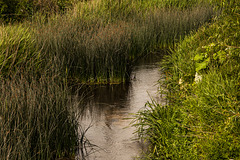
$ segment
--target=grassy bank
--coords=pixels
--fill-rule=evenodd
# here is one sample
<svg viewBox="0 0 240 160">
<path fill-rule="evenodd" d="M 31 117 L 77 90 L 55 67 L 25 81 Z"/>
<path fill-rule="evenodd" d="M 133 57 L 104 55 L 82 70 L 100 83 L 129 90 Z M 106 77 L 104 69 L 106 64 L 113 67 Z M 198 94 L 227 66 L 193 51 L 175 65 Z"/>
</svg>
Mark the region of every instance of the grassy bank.
<svg viewBox="0 0 240 160">
<path fill-rule="evenodd" d="M 140 137 L 150 142 L 149 150 L 146 154 L 147 159 L 240 159 L 240 147 L 239 143 L 240 127 L 239 106 L 240 102 L 239 87 L 240 74 L 239 73 L 240 67 L 239 24 L 239 4 L 235 1 L 223 4 L 225 9 L 222 16 L 213 23 L 200 28 L 198 31 L 193 33 L 178 44 L 172 53 L 165 57 L 162 63 L 162 69 L 164 73 L 163 81 L 159 81 L 161 87 L 160 92 L 166 95 L 168 104 L 164 106 L 154 101 L 146 103 L 146 110 L 139 112 L 137 119 L 138 133 Z"/>
</svg>

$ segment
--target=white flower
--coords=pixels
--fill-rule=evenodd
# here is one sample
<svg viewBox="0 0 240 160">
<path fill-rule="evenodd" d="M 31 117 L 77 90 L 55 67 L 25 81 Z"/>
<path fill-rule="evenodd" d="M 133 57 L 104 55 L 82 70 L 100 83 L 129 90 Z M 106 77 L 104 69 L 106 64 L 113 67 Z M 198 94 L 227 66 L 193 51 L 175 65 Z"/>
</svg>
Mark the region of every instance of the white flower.
<svg viewBox="0 0 240 160">
<path fill-rule="evenodd" d="M 231 49 L 232 48 L 228 47 L 225 49 L 226 51 Z"/>
<path fill-rule="evenodd" d="M 215 43 L 211 43 L 212 44 L 208 45 L 212 47 L 216 45 Z"/>
<path fill-rule="evenodd" d="M 181 79 L 180 77 L 178 84 L 179 82 L 179 85 L 183 83 L 182 77 Z"/>
<path fill-rule="evenodd" d="M 196 72 L 194 82 L 197 83 L 201 81 L 202 80 L 202 76 L 200 75 Z"/>
</svg>

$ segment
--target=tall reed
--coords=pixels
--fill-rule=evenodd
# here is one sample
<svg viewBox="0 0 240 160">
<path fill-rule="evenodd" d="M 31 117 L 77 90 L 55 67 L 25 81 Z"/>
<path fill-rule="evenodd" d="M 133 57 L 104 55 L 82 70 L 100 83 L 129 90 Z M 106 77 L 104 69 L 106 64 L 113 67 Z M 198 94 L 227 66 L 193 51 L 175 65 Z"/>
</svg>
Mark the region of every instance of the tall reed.
<svg viewBox="0 0 240 160">
<path fill-rule="evenodd" d="M 12 74 L 18 70 L 30 71 L 32 67 L 36 69 L 38 68 L 41 62 L 40 57 L 40 51 L 37 46 L 36 41 L 31 28 L 20 24 L 21 25 L 12 25 L 4 26 L 4 25 L 0 27 L 0 36 L 1 34 L 0 41 L 0 76 L 4 76 L 4 77 L 8 76 Z"/>
<path fill-rule="evenodd" d="M 81 105 L 81 97 L 77 100 L 72 100 L 71 95 L 66 79 L 66 72 L 62 73 L 56 66 L 61 64 L 53 54 L 51 60 L 37 44 L 35 35 L 33 29 L 27 25 L 19 25 L 1 26 L 0 49 L 1 47 L 0 62 L 0 136 L 0 153 L 1 159 L 52 159 L 64 157 L 72 157 L 76 153 L 78 146 L 78 138 L 79 138 L 77 117 L 73 111 L 77 104 Z"/>
<path fill-rule="evenodd" d="M 82 3 L 73 10 L 64 16 L 54 16 L 49 19 L 47 23 L 37 22 L 36 33 L 40 46 L 43 46 L 43 52 L 50 56 L 53 55 L 65 65 L 57 66 L 64 72 L 67 70 L 71 79 L 75 79 L 82 83 L 117 83 L 127 81 L 129 77 L 129 71 L 135 60 L 148 52 L 154 48 L 165 47 L 173 44 L 178 39 L 191 31 L 196 29 L 205 22 L 209 21 L 214 13 L 212 7 L 202 6 L 189 9 L 167 9 L 157 8 L 149 10 L 145 13 L 144 10 L 133 8 L 130 16 L 127 8 L 123 9 L 120 18 L 112 15 L 117 15 L 118 11 L 101 9 L 97 8 L 102 5 L 106 6 L 105 2 Z M 99 17 L 98 13 L 101 12 L 108 17 Z M 111 14 L 112 20 L 108 19 Z M 110 2 L 109 7 L 113 7 Z M 124 15 L 129 18 L 124 17 Z"/>
<path fill-rule="evenodd" d="M 134 61 L 154 48 L 165 47 L 173 44 L 178 39 L 187 33 L 198 28 L 203 23 L 210 20 L 211 16 L 214 14 L 211 6 L 207 6 L 202 4 L 193 8 L 183 9 L 170 8 L 166 9 L 159 7 L 147 7 L 139 1 L 134 2 L 130 0 L 119 3 L 110 1 L 80 2 L 75 8 L 64 15 L 59 14 L 48 17 L 36 15 L 31 25 L 22 25 L 4 26 L 1 28 L 3 36 L 1 39 L 1 53 L 0 55 L 2 76 L 15 68 L 21 67 L 44 69 L 49 60 L 53 62 L 50 67 L 60 71 L 63 77 L 67 72 L 69 79 L 82 83 L 120 83 L 128 80 L 131 66 L 133 65 Z M 128 4 L 132 6 L 134 8 L 129 8 Z M 105 15 L 100 18 L 99 15 Z M 16 32 L 17 36 L 12 33 Z M 16 48 L 17 52 L 13 53 Z M 28 64 L 31 60 L 31 65 Z"/>
<path fill-rule="evenodd" d="M 2 159 L 52 159 L 64 157 L 69 157 L 73 156 L 78 146 L 78 123 L 74 115 L 72 108 L 74 104 L 70 97 L 66 87 L 55 82 L 54 78 L 48 77 L 41 77 L 39 80 L 29 76 L 23 76 L 22 74 L 19 76 L 11 77 L 11 79 L 1 79 L 0 93 L 1 91 L 0 100 L 0 154 Z"/>
</svg>

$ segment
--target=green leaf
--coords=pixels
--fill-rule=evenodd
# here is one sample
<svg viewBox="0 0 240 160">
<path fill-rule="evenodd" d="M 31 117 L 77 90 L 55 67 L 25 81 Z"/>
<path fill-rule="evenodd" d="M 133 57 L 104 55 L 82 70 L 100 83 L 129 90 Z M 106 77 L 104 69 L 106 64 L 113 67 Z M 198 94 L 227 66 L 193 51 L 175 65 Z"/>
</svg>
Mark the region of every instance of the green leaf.
<svg viewBox="0 0 240 160">
<path fill-rule="evenodd" d="M 217 52 L 219 58 L 219 62 L 222 63 L 227 59 L 227 53 L 221 50 Z"/>
<path fill-rule="evenodd" d="M 196 63 L 196 72 L 197 72 L 203 69 L 206 69 L 207 65 L 208 67 L 209 62 L 210 61 L 206 60 L 200 63 Z"/>
<path fill-rule="evenodd" d="M 194 61 L 202 61 L 204 59 L 204 55 L 200 54 L 202 55 L 198 54 L 194 57 Z"/>
</svg>

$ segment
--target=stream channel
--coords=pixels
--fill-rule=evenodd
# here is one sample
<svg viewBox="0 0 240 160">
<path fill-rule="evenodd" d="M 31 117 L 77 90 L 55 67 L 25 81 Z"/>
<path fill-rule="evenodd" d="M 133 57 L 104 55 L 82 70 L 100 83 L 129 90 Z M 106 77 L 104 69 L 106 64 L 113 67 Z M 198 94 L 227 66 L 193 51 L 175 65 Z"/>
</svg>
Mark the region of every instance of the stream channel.
<svg viewBox="0 0 240 160">
<path fill-rule="evenodd" d="M 85 135 L 87 139 L 92 145 L 87 146 L 84 155 L 86 160 L 130 160 L 140 156 L 144 145 L 138 140 L 136 140 L 135 127 L 130 127 L 131 118 L 133 117 L 132 113 L 137 113 L 140 109 L 144 109 L 145 103 L 153 98 L 161 103 L 164 100 L 157 94 L 158 88 L 157 82 L 160 77 L 159 62 L 162 56 L 155 54 L 146 57 L 139 61 L 133 68 L 131 75 L 131 80 L 129 84 L 109 85 L 105 85 L 89 86 L 90 98 L 89 97 L 85 100 L 86 106 L 84 109 L 82 116 L 80 120 L 81 128 L 80 132 L 87 129 L 89 127 Z"/>
</svg>

